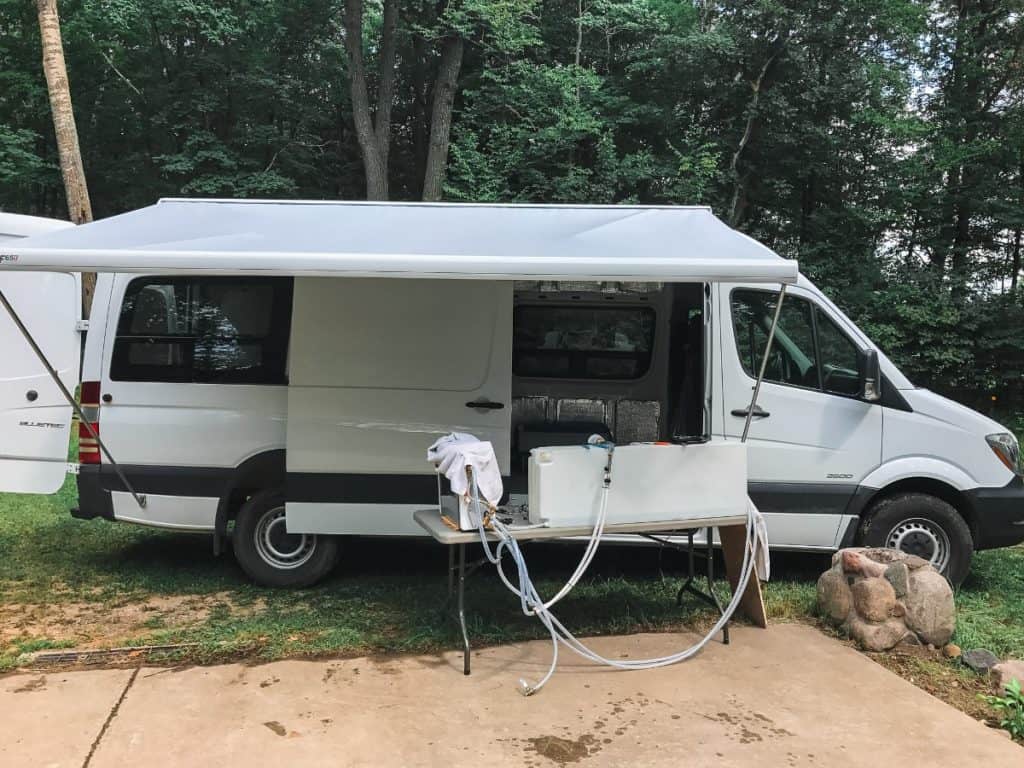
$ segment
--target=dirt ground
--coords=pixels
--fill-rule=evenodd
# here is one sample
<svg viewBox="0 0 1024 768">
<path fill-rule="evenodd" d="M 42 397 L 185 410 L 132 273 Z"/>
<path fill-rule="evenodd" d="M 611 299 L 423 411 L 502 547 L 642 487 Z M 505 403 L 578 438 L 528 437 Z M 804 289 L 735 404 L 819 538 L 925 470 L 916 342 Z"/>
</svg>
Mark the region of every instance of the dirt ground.
<svg viewBox="0 0 1024 768">
<path fill-rule="evenodd" d="M 236 616 L 248 615 L 263 609 L 261 600 L 238 606 L 227 592 L 202 595 L 147 596 L 143 599 L 105 602 L 102 610 L 97 610 L 96 602 L 0 603 L 0 652 L 16 639 L 26 637 L 45 637 L 56 646 L 67 646 L 87 650 L 115 645 L 120 641 L 129 641 L 141 634 L 150 634 L 154 629 L 181 628 L 203 624 L 214 609 L 227 608 Z"/>
</svg>

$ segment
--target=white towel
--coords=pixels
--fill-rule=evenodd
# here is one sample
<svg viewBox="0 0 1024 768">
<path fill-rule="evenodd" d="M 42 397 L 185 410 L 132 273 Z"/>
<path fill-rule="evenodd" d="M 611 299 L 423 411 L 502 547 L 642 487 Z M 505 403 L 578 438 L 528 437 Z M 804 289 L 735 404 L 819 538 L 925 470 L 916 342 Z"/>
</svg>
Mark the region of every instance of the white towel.
<svg viewBox="0 0 1024 768">
<path fill-rule="evenodd" d="M 481 497 L 491 508 L 495 508 L 503 495 L 503 485 L 497 460 L 491 442 L 481 441 L 474 436 L 456 432 L 444 436 L 431 445 L 427 452 L 427 459 L 442 473 L 448 478 L 453 492 L 467 501 L 471 499 L 471 490 L 465 467 L 471 467 Z"/>
</svg>

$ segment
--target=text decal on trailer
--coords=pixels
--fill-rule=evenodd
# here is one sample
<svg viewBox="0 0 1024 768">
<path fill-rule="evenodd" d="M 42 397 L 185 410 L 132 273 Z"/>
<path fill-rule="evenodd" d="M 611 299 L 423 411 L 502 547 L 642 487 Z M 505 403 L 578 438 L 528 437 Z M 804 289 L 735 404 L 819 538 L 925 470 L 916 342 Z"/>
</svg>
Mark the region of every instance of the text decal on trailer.
<svg viewBox="0 0 1024 768">
<path fill-rule="evenodd" d="M 0 264 L 17 262 L 19 260 L 19 256 L 15 254 L 0 254 Z"/>
<path fill-rule="evenodd" d="M 64 424 L 48 422 L 26 421 L 19 422 L 19 426 L 28 427 L 35 427 L 48 428 L 61 429 L 65 426 Z"/>
</svg>

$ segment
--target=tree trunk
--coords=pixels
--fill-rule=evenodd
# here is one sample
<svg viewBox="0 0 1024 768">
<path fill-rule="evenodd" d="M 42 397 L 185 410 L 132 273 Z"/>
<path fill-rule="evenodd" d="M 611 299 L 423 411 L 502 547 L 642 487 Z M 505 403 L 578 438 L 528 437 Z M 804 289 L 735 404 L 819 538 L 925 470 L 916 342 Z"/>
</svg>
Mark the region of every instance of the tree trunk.
<svg viewBox="0 0 1024 768">
<path fill-rule="evenodd" d="M 1016 292 L 1018 285 L 1022 263 L 1021 265 L 1022 256 L 1021 252 L 1022 240 L 1022 230 L 1020 226 L 1015 231 L 1012 251 L 1011 254 L 1011 292 Z"/>
<path fill-rule="evenodd" d="M 421 34 L 414 34 L 412 44 L 413 56 L 411 80 L 413 121 L 411 128 L 415 176 L 418 180 L 418 187 L 412 191 L 422 199 L 422 188 L 428 151 L 430 104 L 429 105 L 427 46 L 425 39 Z"/>
<path fill-rule="evenodd" d="M 91 206 L 79 144 L 64 56 L 56 0 L 36 0 L 42 47 L 42 65 L 47 85 L 62 176 L 65 189 L 69 218 L 76 224 L 88 223 L 93 219 Z M 88 317 L 95 288 L 96 274 L 86 272 L 82 277 L 82 309 L 84 317 Z"/>
<path fill-rule="evenodd" d="M 447 165 L 454 98 L 463 56 L 464 42 L 460 36 L 455 35 L 445 39 L 443 45 L 435 83 L 427 161 L 424 177 L 423 201 L 436 201 L 442 198 Z"/>
<path fill-rule="evenodd" d="M 363 56 L 363 0 L 346 0 L 344 16 L 345 40 L 348 57 L 350 85 L 354 127 L 363 162 L 366 179 L 367 200 L 388 200 L 388 159 L 390 143 L 390 122 L 395 80 L 395 31 L 397 19 L 398 0 L 384 0 L 380 69 L 376 115 L 371 112 L 365 62 Z"/>
<path fill-rule="evenodd" d="M 730 175 L 733 180 L 733 191 L 728 220 L 729 225 L 735 228 L 741 224 L 745 216 L 747 205 L 746 182 L 749 174 L 740 171 L 740 160 L 746 148 L 754 135 L 760 121 L 759 104 L 762 91 L 767 87 L 769 75 L 773 65 L 785 49 L 789 39 L 789 34 L 776 36 L 769 47 L 768 55 L 761 67 L 755 80 L 750 83 L 751 98 L 746 111 L 747 115 L 744 131 L 730 161 Z"/>
</svg>

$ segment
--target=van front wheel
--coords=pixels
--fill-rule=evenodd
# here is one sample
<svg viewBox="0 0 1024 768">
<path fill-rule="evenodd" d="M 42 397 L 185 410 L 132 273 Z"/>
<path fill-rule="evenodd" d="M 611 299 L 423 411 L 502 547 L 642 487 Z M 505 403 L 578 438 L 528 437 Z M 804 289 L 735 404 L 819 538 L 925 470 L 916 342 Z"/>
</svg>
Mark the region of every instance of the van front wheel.
<svg viewBox="0 0 1024 768">
<path fill-rule="evenodd" d="M 323 535 L 289 533 L 286 528 L 284 492 L 278 489 L 259 492 L 246 501 L 238 512 L 232 534 L 232 545 L 237 560 L 247 575 L 260 585 L 275 587 L 303 587 L 312 585 L 327 576 L 337 560 L 338 543 L 335 537 Z"/>
<path fill-rule="evenodd" d="M 934 496 L 922 493 L 904 493 L 881 499 L 871 507 L 861 529 L 861 541 L 864 546 L 893 548 L 921 557 L 929 562 L 946 577 L 954 587 L 963 582 L 969 571 L 973 553 L 973 540 L 967 523 L 952 505 Z"/>
</svg>

